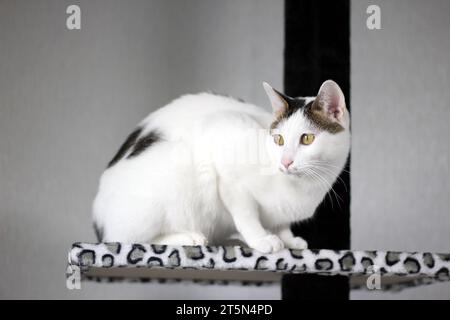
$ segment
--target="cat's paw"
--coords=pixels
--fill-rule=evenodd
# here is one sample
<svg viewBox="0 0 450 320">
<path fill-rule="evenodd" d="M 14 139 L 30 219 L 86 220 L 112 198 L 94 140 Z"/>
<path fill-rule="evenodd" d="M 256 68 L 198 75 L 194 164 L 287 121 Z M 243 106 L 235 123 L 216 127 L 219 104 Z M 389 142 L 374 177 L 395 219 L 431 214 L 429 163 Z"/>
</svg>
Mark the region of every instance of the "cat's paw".
<svg viewBox="0 0 450 320">
<path fill-rule="evenodd" d="M 288 248 L 295 249 L 307 249 L 308 247 L 308 245 L 306 241 L 300 237 L 292 237 L 294 238 L 287 240 L 289 241 L 285 241 L 285 243 Z"/>
<path fill-rule="evenodd" d="M 207 239 L 203 234 L 194 232 L 190 232 L 185 234 L 186 238 L 187 238 L 186 243 L 187 241 L 188 245 L 199 245 L 204 246 L 208 244 L 208 240 Z"/>
<path fill-rule="evenodd" d="M 279 251 L 284 248 L 284 244 L 281 239 L 277 236 L 272 234 L 270 234 L 256 240 L 249 244 L 252 248 L 260 252 L 265 253 L 271 253 Z"/>
</svg>

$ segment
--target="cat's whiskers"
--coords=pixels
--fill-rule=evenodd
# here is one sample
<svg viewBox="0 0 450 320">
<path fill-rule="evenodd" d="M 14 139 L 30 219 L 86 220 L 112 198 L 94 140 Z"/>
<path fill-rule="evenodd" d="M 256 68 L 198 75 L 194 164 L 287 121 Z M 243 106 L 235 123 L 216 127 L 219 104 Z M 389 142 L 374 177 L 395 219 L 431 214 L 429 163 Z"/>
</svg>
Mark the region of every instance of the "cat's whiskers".
<svg viewBox="0 0 450 320">
<path fill-rule="evenodd" d="M 336 175 L 336 172 L 320 165 L 315 165 L 315 167 L 318 171 L 319 170 L 326 175 L 330 175 L 330 178 L 332 178 L 336 177 L 336 181 L 338 181 L 344 185 L 345 191 L 349 192 L 348 191 L 345 181 L 338 175 Z"/>
<path fill-rule="evenodd" d="M 310 170 L 312 175 L 316 176 L 315 181 L 319 182 L 322 188 L 325 193 L 325 194 L 330 200 L 331 205 L 332 209 L 334 209 L 333 200 L 332 196 L 330 192 L 330 190 L 326 183 L 318 176 L 316 172 L 311 169 Z"/>
<path fill-rule="evenodd" d="M 310 161 L 309 164 L 313 165 L 317 168 L 320 168 L 326 171 L 329 171 L 330 175 L 333 176 L 337 175 L 337 177 L 336 179 L 342 183 L 346 191 L 348 192 L 348 189 L 346 184 L 344 180 L 335 172 L 331 169 L 335 169 L 339 170 L 341 168 L 340 167 L 327 163 L 329 162 L 315 160 L 314 161 Z M 343 169 L 342 172 L 345 172 L 350 173 L 348 170 Z"/>
<path fill-rule="evenodd" d="M 318 172 L 314 169 L 318 169 L 314 167 L 312 167 L 311 170 L 323 183 L 325 186 L 325 190 L 330 199 L 332 206 L 332 210 L 333 208 L 333 198 L 332 196 L 334 193 L 335 197 L 336 197 L 336 194 L 331 185 L 326 178 L 325 178 Z M 336 198 L 338 204 L 340 207 L 339 199 Z"/>
<path fill-rule="evenodd" d="M 315 182 L 319 183 L 319 188 L 321 188 L 329 198 L 333 209 L 333 200 L 331 195 L 329 191 L 330 191 L 329 184 L 327 185 L 324 180 L 318 173 L 313 170 L 313 166 L 306 165 L 308 166 L 303 166 L 302 168 L 307 175 Z"/>
<path fill-rule="evenodd" d="M 340 171 L 350 173 L 350 171 L 345 169 L 346 168 L 341 169 L 339 166 L 333 165 L 326 161 L 320 160 L 313 160 L 308 162 L 308 163 L 313 164 L 318 164 L 338 169 Z"/>
<path fill-rule="evenodd" d="M 326 173 L 322 170 L 322 174 L 317 170 L 324 169 L 313 165 L 308 164 L 308 165 L 303 166 L 301 167 L 303 170 L 308 169 L 308 171 L 312 174 L 317 177 L 316 181 L 321 181 L 326 187 L 325 191 L 326 191 L 330 198 L 332 206 L 332 210 L 333 208 L 333 200 L 331 194 L 333 194 L 334 195 L 339 206 L 339 208 L 341 208 L 340 201 L 344 201 L 343 200 L 336 192 L 331 184 L 326 177 L 322 175 Z M 335 174 L 334 171 L 332 176 L 336 175 Z"/>
<path fill-rule="evenodd" d="M 340 201 L 344 201 L 343 200 L 337 193 L 334 189 L 332 185 L 329 183 L 327 179 L 322 177 L 322 175 L 318 172 L 316 172 L 317 174 L 323 178 L 328 185 L 329 187 L 329 192 L 333 192 L 331 193 L 334 194 L 334 195 L 338 204 L 339 208 L 341 208 Z M 318 170 L 317 166 L 315 169 Z"/>
</svg>

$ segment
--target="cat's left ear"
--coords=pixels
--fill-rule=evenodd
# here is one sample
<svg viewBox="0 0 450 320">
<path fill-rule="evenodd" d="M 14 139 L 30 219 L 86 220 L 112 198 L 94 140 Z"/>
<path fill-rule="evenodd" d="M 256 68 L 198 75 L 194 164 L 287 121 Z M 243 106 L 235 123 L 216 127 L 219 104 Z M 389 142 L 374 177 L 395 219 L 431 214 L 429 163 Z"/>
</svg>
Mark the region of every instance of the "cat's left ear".
<svg viewBox="0 0 450 320">
<path fill-rule="evenodd" d="M 345 97 L 341 89 L 337 83 L 332 80 L 327 80 L 322 84 L 320 88 L 314 104 L 316 108 L 320 108 L 322 112 L 324 112 L 327 117 L 333 121 L 341 122 L 343 118 L 344 113 L 346 109 Z"/>
<path fill-rule="evenodd" d="M 279 115 L 285 113 L 289 107 L 288 103 L 282 94 L 276 90 L 266 82 L 263 82 L 263 86 L 266 93 L 271 103 L 273 111 L 275 115 Z"/>
</svg>

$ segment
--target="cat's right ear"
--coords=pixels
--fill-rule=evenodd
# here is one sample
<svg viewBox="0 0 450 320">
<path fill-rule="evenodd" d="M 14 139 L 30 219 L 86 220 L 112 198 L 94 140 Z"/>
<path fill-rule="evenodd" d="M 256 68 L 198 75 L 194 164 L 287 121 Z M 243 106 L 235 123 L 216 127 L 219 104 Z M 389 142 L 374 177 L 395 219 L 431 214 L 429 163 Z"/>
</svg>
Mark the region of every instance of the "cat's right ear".
<svg viewBox="0 0 450 320">
<path fill-rule="evenodd" d="M 279 115 L 285 113 L 289 106 L 288 103 L 283 96 L 283 95 L 276 90 L 266 82 L 263 82 L 263 86 L 266 93 L 271 103 L 273 111 L 275 115 Z"/>
</svg>

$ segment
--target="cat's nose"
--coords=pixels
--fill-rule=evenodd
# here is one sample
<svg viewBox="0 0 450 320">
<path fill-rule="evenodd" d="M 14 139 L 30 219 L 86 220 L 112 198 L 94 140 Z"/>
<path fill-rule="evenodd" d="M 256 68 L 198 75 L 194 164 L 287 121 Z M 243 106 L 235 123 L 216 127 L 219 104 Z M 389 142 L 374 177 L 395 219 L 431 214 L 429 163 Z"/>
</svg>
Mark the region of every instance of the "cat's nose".
<svg viewBox="0 0 450 320">
<path fill-rule="evenodd" d="M 281 161 L 282 164 L 287 170 L 289 167 L 293 162 L 293 160 L 288 158 L 283 158 Z"/>
</svg>

